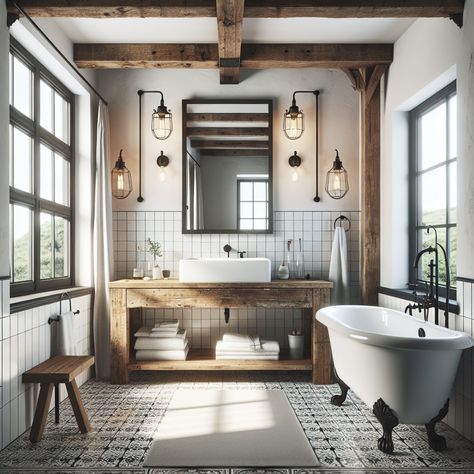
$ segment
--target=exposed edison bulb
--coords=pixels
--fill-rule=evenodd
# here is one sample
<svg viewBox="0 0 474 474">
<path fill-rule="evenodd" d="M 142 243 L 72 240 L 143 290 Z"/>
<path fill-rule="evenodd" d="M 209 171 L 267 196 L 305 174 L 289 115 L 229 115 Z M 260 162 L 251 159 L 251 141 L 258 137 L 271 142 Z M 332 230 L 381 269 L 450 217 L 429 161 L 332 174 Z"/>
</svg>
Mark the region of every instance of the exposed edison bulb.
<svg viewBox="0 0 474 474">
<path fill-rule="evenodd" d="M 118 173 L 117 178 L 117 188 L 119 191 L 123 191 L 124 187 L 124 180 L 123 173 Z"/>
<path fill-rule="evenodd" d="M 164 170 L 161 170 L 159 174 L 159 178 L 161 182 L 164 182 L 166 179 L 166 174 Z"/>
<path fill-rule="evenodd" d="M 295 167 L 292 171 L 291 177 L 292 181 L 296 182 L 297 180 L 298 182 L 299 178 L 298 169 L 296 168 Z"/>
</svg>

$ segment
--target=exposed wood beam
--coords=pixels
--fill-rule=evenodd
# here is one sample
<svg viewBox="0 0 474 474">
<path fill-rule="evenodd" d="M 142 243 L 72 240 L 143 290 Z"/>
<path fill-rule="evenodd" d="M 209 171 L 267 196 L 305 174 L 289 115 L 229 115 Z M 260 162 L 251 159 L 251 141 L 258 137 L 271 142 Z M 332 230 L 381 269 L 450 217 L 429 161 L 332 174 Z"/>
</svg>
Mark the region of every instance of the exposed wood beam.
<svg viewBox="0 0 474 474">
<path fill-rule="evenodd" d="M 187 113 L 186 118 L 188 122 L 221 122 L 219 121 L 228 122 L 268 122 L 269 118 L 269 113 Z"/>
<path fill-rule="evenodd" d="M 241 67 L 248 69 L 290 68 L 318 67 L 325 68 L 357 68 L 370 65 L 381 64 L 389 65 L 393 58 L 393 44 L 326 44 L 242 44 Z M 107 43 L 105 44 L 74 44 L 74 61 L 78 67 L 101 69 L 126 68 L 215 68 L 219 67 L 217 44 L 121 44 Z"/>
<path fill-rule="evenodd" d="M 268 157 L 269 154 L 267 150 L 263 150 L 261 149 L 257 150 L 243 149 L 220 149 L 222 150 L 214 149 L 201 150 L 201 157 L 210 156 L 221 156 L 225 157 L 229 156 L 233 157 L 237 156 L 248 157 L 252 157 L 263 156 Z"/>
<path fill-rule="evenodd" d="M 463 14 L 464 0 L 448 0 L 444 1 L 434 0 L 329 0 L 301 0 L 294 2 L 287 0 L 247 0 L 245 4 L 244 17 L 253 18 L 319 17 L 334 18 L 376 18 L 381 17 L 398 18 L 421 17 L 447 17 L 453 18 Z M 94 18 L 131 17 L 216 17 L 216 4 L 213 0 L 54 0 L 22 0 L 21 4 L 31 16 L 40 17 L 90 17 Z"/>
<path fill-rule="evenodd" d="M 233 127 L 187 127 L 187 136 L 235 136 L 250 137 L 254 136 L 258 137 L 265 136 L 269 136 L 269 131 L 268 127 L 243 127 L 239 128 Z"/>
<path fill-rule="evenodd" d="M 361 99 L 361 208 L 361 285 L 362 300 L 364 304 L 373 305 L 378 305 L 378 288 L 380 284 L 380 148 L 381 140 L 380 136 L 381 122 L 381 80 L 384 70 L 373 68 L 366 68 L 359 71 L 367 86 L 360 89 Z"/>
<path fill-rule="evenodd" d="M 269 142 L 266 140 L 203 140 L 195 139 L 191 141 L 191 147 L 195 148 L 204 149 L 225 149 L 239 147 L 237 148 L 254 149 L 269 149 Z"/>
<path fill-rule="evenodd" d="M 218 45 L 220 72 L 220 84 L 238 84 L 240 77 L 240 63 L 242 36 L 242 29 L 244 9 L 244 0 L 216 0 L 216 9 L 218 32 Z"/>
</svg>

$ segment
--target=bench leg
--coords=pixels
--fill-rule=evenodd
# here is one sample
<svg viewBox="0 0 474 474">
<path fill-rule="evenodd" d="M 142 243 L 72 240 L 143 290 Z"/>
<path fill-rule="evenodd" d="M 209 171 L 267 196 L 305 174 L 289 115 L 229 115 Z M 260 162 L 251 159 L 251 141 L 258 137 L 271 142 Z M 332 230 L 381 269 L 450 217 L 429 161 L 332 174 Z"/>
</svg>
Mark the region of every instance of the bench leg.
<svg viewBox="0 0 474 474">
<path fill-rule="evenodd" d="M 87 433 L 93 430 L 92 429 L 87 415 L 87 413 L 82 402 L 82 401 L 78 387 L 74 379 L 70 382 L 66 383 L 66 386 L 69 397 L 79 428 L 82 433 Z"/>
<path fill-rule="evenodd" d="M 51 400 L 53 388 L 53 384 L 49 383 L 40 383 L 40 391 L 37 403 L 33 422 L 30 433 L 30 441 L 34 443 L 40 441 L 43 435 L 44 430 L 47 418 L 49 408 Z"/>
</svg>

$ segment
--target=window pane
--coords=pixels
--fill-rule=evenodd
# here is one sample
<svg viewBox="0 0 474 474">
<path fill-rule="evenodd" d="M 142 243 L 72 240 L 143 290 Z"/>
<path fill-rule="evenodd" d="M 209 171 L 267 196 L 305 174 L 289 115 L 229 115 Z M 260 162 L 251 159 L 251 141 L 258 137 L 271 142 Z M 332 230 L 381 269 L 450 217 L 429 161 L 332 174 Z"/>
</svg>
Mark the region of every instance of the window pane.
<svg viewBox="0 0 474 474">
<path fill-rule="evenodd" d="M 426 225 L 445 224 L 446 222 L 446 168 L 444 166 L 425 173 L 421 177 L 421 207 L 420 224 Z"/>
<path fill-rule="evenodd" d="M 55 278 L 68 276 L 69 272 L 68 252 L 69 244 L 69 225 L 68 221 L 60 217 L 55 216 L 55 226 L 54 230 L 55 234 L 54 245 L 54 274 Z"/>
<path fill-rule="evenodd" d="M 452 96 L 449 101 L 449 158 L 457 158 L 457 100 L 456 96 Z"/>
<path fill-rule="evenodd" d="M 253 190 L 252 192 L 253 187 L 253 183 L 251 182 L 241 182 L 240 185 L 240 200 L 243 201 L 252 201 L 253 199 Z"/>
<path fill-rule="evenodd" d="M 40 216 L 40 278 L 44 279 L 53 278 L 53 216 L 47 213 L 41 213 Z"/>
<path fill-rule="evenodd" d="M 253 228 L 252 225 L 253 222 L 252 219 L 241 219 L 240 222 L 240 229 L 243 230 L 250 230 Z"/>
<path fill-rule="evenodd" d="M 40 79 L 40 125 L 47 130 L 53 134 L 53 90 L 47 83 Z"/>
<path fill-rule="evenodd" d="M 54 182 L 55 187 L 54 200 L 57 203 L 65 205 L 69 205 L 69 163 L 59 154 L 55 153 L 54 159 L 55 163 Z"/>
<path fill-rule="evenodd" d="M 13 106 L 13 60 L 13 56 L 10 52 L 9 55 L 9 104 Z"/>
<path fill-rule="evenodd" d="M 450 209 L 449 210 L 449 223 L 456 223 L 457 205 L 457 163 L 455 162 L 449 165 L 449 205 Z"/>
<path fill-rule="evenodd" d="M 266 201 L 267 199 L 267 184 L 264 182 L 255 182 L 254 185 L 254 200 L 257 201 Z"/>
<path fill-rule="evenodd" d="M 26 207 L 15 204 L 11 206 L 11 214 L 13 234 L 12 277 L 14 282 L 32 281 L 32 211 Z"/>
<path fill-rule="evenodd" d="M 31 118 L 32 116 L 32 72 L 21 60 L 14 56 L 13 59 L 13 106 L 22 113 Z"/>
<path fill-rule="evenodd" d="M 450 272 L 450 287 L 455 287 L 457 278 L 457 267 L 456 263 L 457 253 L 457 227 L 452 227 L 448 229 L 449 240 L 449 244 L 450 248 L 449 252 L 449 256 L 450 264 L 449 262 Z"/>
<path fill-rule="evenodd" d="M 253 207 L 252 203 L 245 202 L 241 202 L 240 205 L 240 217 L 243 219 L 248 218 L 252 218 L 253 215 L 252 211 L 252 207 Z"/>
<path fill-rule="evenodd" d="M 266 202 L 258 202 L 254 204 L 254 218 L 258 218 L 265 219 L 267 216 L 267 206 Z"/>
<path fill-rule="evenodd" d="M 53 200 L 53 191 L 52 187 L 53 181 L 53 154 L 52 150 L 42 144 L 40 147 L 40 197 L 49 200 Z"/>
<path fill-rule="evenodd" d="M 254 229 L 258 230 L 262 230 L 267 229 L 267 220 L 265 219 L 255 219 L 254 222 Z"/>
<path fill-rule="evenodd" d="M 69 144 L 68 133 L 68 120 L 69 116 L 68 111 L 68 104 L 56 91 L 54 94 L 55 111 L 54 116 L 55 122 L 54 133 L 56 137 L 65 142 Z"/>
<path fill-rule="evenodd" d="M 446 159 L 446 104 L 443 103 L 421 117 L 421 140 L 420 144 L 421 148 L 421 162 L 420 171 L 443 161 Z"/>
<path fill-rule="evenodd" d="M 32 182 L 31 178 L 32 174 L 31 168 L 32 158 L 32 138 L 19 129 L 15 127 L 13 129 L 13 138 L 12 142 L 13 148 L 13 186 L 18 189 L 28 192 L 32 192 Z"/>
</svg>

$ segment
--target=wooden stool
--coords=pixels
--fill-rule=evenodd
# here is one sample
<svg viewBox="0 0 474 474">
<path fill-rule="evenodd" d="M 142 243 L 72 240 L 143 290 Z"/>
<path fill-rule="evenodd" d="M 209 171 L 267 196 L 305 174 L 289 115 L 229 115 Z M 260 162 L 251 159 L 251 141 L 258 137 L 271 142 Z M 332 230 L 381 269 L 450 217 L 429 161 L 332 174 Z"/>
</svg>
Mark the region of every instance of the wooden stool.
<svg viewBox="0 0 474 474">
<path fill-rule="evenodd" d="M 69 397 L 79 428 L 82 433 L 86 433 L 91 431 L 91 426 L 86 412 L 81 399 L 79 390 L 75 380 L 78 375 L 94 364 L 94 356 L 55 356 L 40 364 L 26 372 L 22 376 L 23 383 L 40 383 L 40 391 L 30 433 L 30 441 L 34 443 L 40 441 L 43 435 L 51 399 L 54 384 L 65 383 Z"/>
</svg>

